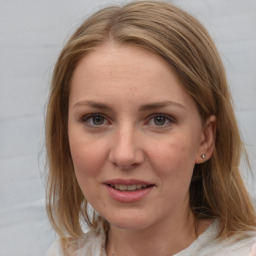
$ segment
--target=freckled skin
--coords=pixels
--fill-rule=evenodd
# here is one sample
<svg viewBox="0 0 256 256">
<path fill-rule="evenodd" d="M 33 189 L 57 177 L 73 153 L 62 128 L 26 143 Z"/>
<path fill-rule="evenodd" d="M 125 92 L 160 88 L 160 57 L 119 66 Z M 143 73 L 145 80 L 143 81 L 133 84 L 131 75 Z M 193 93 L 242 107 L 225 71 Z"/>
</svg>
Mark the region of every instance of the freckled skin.
<svg viewBox="0 0 256 256">
<path fill-rule="evenodd" d="M 69 109 L 68 128 L 71 153 L 77 178 L 85 197 L 96 210 L 114 227 L 124 230 L 133 230 L 137 231 L 169 226 L 187 222 L 187 216 L 191 213 L 189 207 L 189 187 L 195 163 L 199 162 L 204 134 L 202 122 L 194 101 L 184 90 L 180 81 L 167 64 L 159 57 L 137 46 L 105 44 L 83 58 L 75 70 L 71 85 L 71 92 L 69 102 Z M 111 198 L 103 184 L 105 180 L 118 178 L 125 179 L 138 179 L 155 185 L 153 191 L 140 201 L 133 203 L 120 203 Z M 80 121 L 83 116 L 94 112 L 103 114 L 106 121 L 101 127 L 88 127 L 88 123 Z M 149 122 L 149 115 L 162 112 L 167 115 L 174 117 L 175 121 L 163 127 L 159 127 Z M 153 102 L 162 102 L 171 101 L 180 104 L 183 108 L 172 105 L 152 111 L 140 111 L 141 105 Z M 96 101 L 110 106 L 109 110 L 96 109 L 88 106 L 74 107 L 78 101 Z"/>
</svg>

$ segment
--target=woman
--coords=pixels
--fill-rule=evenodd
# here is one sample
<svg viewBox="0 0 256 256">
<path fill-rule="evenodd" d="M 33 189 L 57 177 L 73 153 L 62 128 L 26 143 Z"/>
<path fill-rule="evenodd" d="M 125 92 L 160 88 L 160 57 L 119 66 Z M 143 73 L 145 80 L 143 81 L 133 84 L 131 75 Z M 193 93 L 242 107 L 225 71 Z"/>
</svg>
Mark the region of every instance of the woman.
<svg viewBox="0 0 256 256">
<path fill-rule="evenodd" d="M 46 129 L 46 143 L 49 162 L 48 197 L 48 215 L 53 226 L 61 238 L 51 247 L 47 255 L 113 255 L 117 256 L 134 255 L 184 256 L 189 255 L 249 255 L 255 240 L 255 212 L 239 173 L 239 164 L 243 148 L 232 106 L 223 66 L 214 44 L 204 27 L 195 19 L 185 12 L 165 2 L 141 1 L 118 7 L 105 8 L 93 15 L 80 26 L 67 43 L 60 55 L 55 67 L 48 107 Z M 84 222 L 88 225 L 90 231 L 83 233 Z"/>
</svg>

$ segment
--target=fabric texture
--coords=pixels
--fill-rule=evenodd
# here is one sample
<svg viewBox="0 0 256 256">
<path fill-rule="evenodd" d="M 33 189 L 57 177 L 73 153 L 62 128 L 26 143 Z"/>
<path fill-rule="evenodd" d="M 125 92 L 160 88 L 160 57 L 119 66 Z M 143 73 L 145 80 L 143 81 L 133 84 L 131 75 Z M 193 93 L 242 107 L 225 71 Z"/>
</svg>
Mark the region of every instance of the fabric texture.
<svg viewBox="0 0 256 256">
<path fill-rule="evenodd" d="M 216 236 L 219 230 L 219 221 L 214 221 L 190 246 L 178 253 L 172 256 L 228 256 L 256 256 L 256 232 L 250 232 L 239 234 L 227 239 L 220 238 L 216 239 Z M 96 230 L 91 230 L 87 233 L 77 242 L 75 247 L 78 248 L 70 255 L 75 256 L 107 256 L 104 249 L 105 241 L 105 236 L 103 228 L 100 227 Z M 45 256 L 64 256 L 62 251 L 60 239 L 53 243 L 48 252 Z"/>
</svg>

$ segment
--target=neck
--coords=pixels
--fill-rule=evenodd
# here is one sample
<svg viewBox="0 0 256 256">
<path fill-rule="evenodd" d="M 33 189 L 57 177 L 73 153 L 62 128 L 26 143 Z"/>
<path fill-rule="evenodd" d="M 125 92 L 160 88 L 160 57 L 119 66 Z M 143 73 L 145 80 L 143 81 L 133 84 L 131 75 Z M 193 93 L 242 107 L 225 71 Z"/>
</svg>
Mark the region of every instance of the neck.
<svg viewBox="0 0 256 256">
<path fill-rule="evenodd" d="M 185 219 L 183 217 L 183 221 L 171 221 L 167 224 L 166 222 L 162 223 L 161 222 L 156 225 L 152 227 L 146 228 L 143 230 L 130 230 L 118 228 L 119 227 L 110 226 L 108 237 L 107 250 L 107 255 L 112 256 L 153 256 L 157 255 L 162 256 L 168 256 L 173 255 L 188 247 L 197 237 L 195 230 L 195 220 L 192 214 L 193 213 L 189 213 Z M 209 221 L 198 221 L 198 235 L 204 231 L 210 223 Z"/>
</svg>

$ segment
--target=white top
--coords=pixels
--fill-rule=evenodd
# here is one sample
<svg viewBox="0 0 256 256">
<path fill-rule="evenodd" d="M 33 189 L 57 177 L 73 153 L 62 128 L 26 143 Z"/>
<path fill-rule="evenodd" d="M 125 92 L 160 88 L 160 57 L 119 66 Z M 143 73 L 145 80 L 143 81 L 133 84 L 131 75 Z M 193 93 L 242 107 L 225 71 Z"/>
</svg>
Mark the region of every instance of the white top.
<svg viewBox="0 0 256 256">
<path fill-rule="evenodd" d="M 256 232 L 249 232 L 243 236 L 243 238 L 232 237 L 227 239 L 216 239 L 216 235 L 219 229 L 219 225 L 218 221 L 215 221 L 207 228 L 205 232 L 200 235 L 190 246 L 178 253 L 172 256 L 256 256 Z M 106 254 L 102 247 L 105 243 L 105 237 L 103 234 L 103 230 L 98 230 L 96 231 L 92 230 L 86 233 L 79 243 L 79 250 L 72 254 L 72 256 L 106 256 Z M 46 256 L 64 256 L 61 249 L 61 245 L 58 239 L 50 248 Z"/>
</svg>

